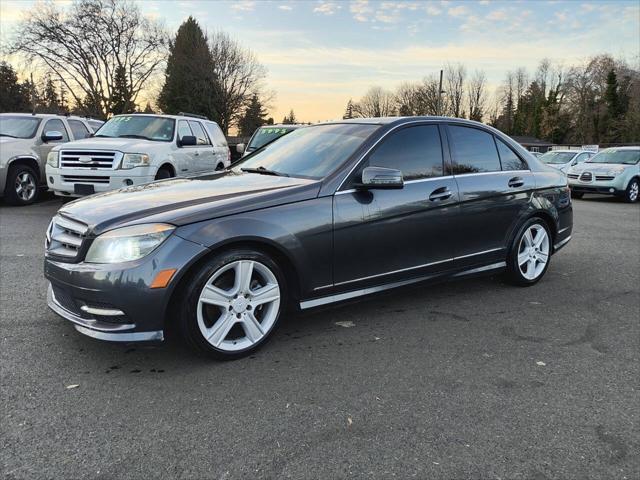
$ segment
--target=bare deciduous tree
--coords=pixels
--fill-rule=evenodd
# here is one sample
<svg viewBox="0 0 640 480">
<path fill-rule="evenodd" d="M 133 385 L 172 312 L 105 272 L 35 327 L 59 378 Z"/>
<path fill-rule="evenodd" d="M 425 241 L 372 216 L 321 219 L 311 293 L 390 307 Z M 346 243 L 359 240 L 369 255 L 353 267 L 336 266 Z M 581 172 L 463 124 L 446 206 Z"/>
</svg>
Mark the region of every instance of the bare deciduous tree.
<svg viewBox="0 0 640 480">
<path fill-rule="evenodd" d="M 353 108 L 354 116 L 360 118 L 395 116 L 395 98 L 392 92 L 385 90 L 378 86 L 370 88 L 366 94 L 356 103 L 355 103 Z"/>
<path fill-rule="evenodd" d="M 477 121 L 482 121 L 485 112 L 486 104 L 486 77 L 484 71 L 476 70 L 468 83 L 467 93 L 469 113 L 469 119 Z"/>
<path fill-rule="evenodd" d="M 411 116 L 422 115 L 422 104 L 420 96 L 420 84 L 406 82 L 401 84 L 400 84 L 395 93 L 395 102 L 398 115 L 405 116 Z"/>
<path fill-rule="evenodd" d="M 44 66 L 48 73 L 59 79 L 78 105 L 84 105 L 103 115 L 111 112 L 111 99 L 116 81 L 116 73 L 119 69 L 126 76 L 129 100 L 134 103 L 145 84 L 164 60 L 167 37 L 162 25 L 143 16 L 136 5 L 128 0 L 76 0 L 66 11 L 58 8 L 53 2 L 39 4 L 27 13 L 25 18 L 17 27 L 8 51 L 23 57 L 26 61 Z"/>
<path fill-rule="evenodd" d="M 444 90 L 446 91 L 447 107 L 446 111 L 452 116 L 458 118 L 464 117 L 464 87 L 466 75 L 466 68 L 461 64 L 455 65 L 448 65 L 445 70 L 445 85 Z"/>
<path fill-rule="evenodd" d="M 243 47 L 226 33 L 219 31 L 210 36 L 210 48 L 213 59 L 213 70 L 212 75 L 216 90 L 214 103 L 221 129 L 226 134 L 231 126 L 236 124 L 253 95 L 259 92 L 262 80 L 266 77 L 266 70 L 257 60 L 254 54 Z"/>
</svg>

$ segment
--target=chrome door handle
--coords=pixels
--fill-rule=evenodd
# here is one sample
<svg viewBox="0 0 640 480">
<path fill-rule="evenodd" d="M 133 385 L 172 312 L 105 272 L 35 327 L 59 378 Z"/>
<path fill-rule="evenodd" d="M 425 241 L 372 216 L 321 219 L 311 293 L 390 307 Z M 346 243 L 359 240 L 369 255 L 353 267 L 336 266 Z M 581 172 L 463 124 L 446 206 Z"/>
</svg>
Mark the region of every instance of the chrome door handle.
<svg viewBox="0 0 640 480">
<path fill-rule="evenodd" d="M 524 181 L 523 178 L 519 177 L 514 177 L 509 180 L 508 185 L 509 187 L 514 188 L 520 187 L 524 185 Z"/>
<path fill-rule="evenodd" d="M 452 196 L 452 192 L 450 191 L 448 187 L 442 187 L 435 190 L 430 194 L 429 199 L 430 200 L 432 201 L 443 200 L 450 198 Z"/>
</svg>

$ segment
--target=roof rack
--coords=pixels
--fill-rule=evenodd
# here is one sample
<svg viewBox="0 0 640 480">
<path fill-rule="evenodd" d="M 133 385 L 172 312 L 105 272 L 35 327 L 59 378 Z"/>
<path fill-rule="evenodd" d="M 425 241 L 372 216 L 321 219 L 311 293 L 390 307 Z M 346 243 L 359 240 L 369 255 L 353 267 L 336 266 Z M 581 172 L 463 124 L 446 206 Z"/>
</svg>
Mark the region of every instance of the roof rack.
<svg viewBox="0 0 640 480">
<path fill-rule="evenodd" d="M 210 120 L 205 116 L 191 113 L 183 112 L 179 112 L 178 115 L 181 116 L 191 117 L 200 119 L 205 120 Z"/>
</svg>

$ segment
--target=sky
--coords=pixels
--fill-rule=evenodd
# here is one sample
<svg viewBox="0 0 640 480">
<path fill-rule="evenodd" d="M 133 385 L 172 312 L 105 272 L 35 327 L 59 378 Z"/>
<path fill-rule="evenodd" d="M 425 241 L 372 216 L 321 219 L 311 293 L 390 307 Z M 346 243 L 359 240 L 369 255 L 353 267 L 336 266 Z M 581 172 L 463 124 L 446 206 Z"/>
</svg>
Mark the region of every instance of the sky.
<svg viewBox="0 0 640 480">
<path fill-rule="evenodd" d="M 224 30 L 253 52 L 268 71 L 264 87 L 275 94 L 269 113 L 278 121 L 293 108 L 299 121 L 315 121 L 340 118 L 350 97 L 356 100 L 372 85 L 393 89 L 405 81 L 418 81 L 429 74 L 436 74 L 448 63 L 463 63 L 470 73 L 479 68 L 486 73 L 490 89 L 498 86 L 508 70 L 524 67 L 533 72 L 541 59 L 546 58 L 566 66 L 582 62 L 592 55 L 608 52 L 637 66 L 640 59 L 640 0 L 580 1 L 491 0 L 439 1 L 309 0 L 305 1 L 259 0 L 212 1 L 136 0 L 145 15 L 163 22 L 169 31 L 174 32 L 189 15 L 194 16 L 206 31 Z M 22 12 L 35 4 L 33 0 L 0 0 L 0 39 L 5 43 Z"/>
</svg>

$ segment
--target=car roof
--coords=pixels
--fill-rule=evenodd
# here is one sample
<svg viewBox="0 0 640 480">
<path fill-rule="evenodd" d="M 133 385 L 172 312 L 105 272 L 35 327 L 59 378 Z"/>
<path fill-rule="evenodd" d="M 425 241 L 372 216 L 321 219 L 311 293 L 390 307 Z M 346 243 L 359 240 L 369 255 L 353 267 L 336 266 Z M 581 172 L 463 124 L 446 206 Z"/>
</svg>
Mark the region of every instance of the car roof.
<svg viewBox="0 0 640 480">
<path fill-rule="evenodd" d="M 144 113 L 128 113 L 124 114 L 113 115 L 114 117 L 121 116 L 145 116 L 154 117 L 167 118 L 177 120 L 198 120 L 204 122 L 212 123 L 218 125 L 216 122 L 207 118 L 203 118 L 199 116 L 189 115 L 174 115 L 166 114 Z"/>
<path fill-rule="evenodd" d="M 20 112 L 16 113 L 5 112 L 0 114 L 0 116 L 18 116 L 34 118 L 64 118 L 78 120 L 90 121 L 88 120 L 104 122 L 101 120 L 88 117 L 84 117 L 75 115 L 53 114 L 49 113 L 34 113 L 36 114 Z"/>
<path fill-rule="evenodd" d="M 640 146 L 620 146 L 618 147 L 610 147 L 599 151 L 633 151 L 640 150 Z"/>
</svg>

